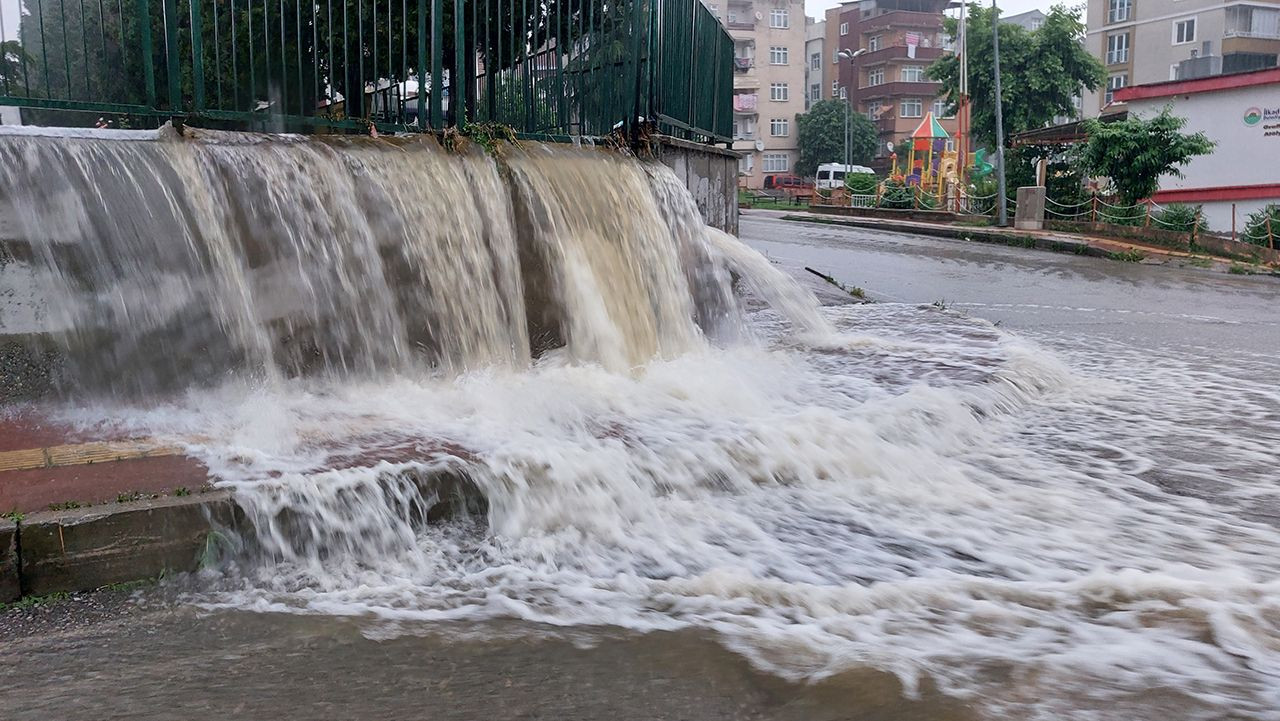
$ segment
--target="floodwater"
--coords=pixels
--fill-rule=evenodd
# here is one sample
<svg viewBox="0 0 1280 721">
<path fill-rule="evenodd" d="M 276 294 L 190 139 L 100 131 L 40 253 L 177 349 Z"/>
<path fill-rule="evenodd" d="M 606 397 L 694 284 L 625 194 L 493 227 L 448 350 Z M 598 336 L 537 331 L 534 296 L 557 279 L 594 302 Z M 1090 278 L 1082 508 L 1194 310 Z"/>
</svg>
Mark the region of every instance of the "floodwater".
<svg viewBox="0 0 1280 721">
<path fill-rule="evenodd" d="M 675 245 L 608 215 L 609 198 L 591 212 L 568 212 L 600 175 L 531 161 L 524 176 L 561 190 L 526 211 L 539 233 L 514 242 L 542 249 L 569 348 L 477 368 L 470 357 L 445 363 L 457 373 L 324 374 L 286 378 L 237 377 L 140 402 L 118 398 L 64 410 L 79 423 L 111 422 L 184 443 L 236 491 L 256 530 L 220 564 L 82 618 L 70 604 L 4 616 L 0 705 L 23 718 L 200 718 L 225 717 L 753 719 L 1280 719 L 1280 393 L 1274 281 L 744 218 L 743 239 L 778 264 L 770 267 L 730 239 L 664 219 Z M 444 469 L 467 474 L 490 500 L 485 515 L 423 525 L 414 474 Z M 865 289 L 878 302 L 821 307 L 786 277 L 806 264 Z M 627 257 L 593 257 L 590 245 L 621 231 L 637 241 Z M 741 308 L 719 291 L 731 267 L 757 301 Z M 364 359 L 382 357 L 353 324 L 338 347 Z M 253 348 L 253 313 L 241 313 L 244 345 Z M 629 203 L 645 196 L 645 179 L 631 174 Z M 634 263 L 656 257 L 647 278 Z M 678 196 L 654 191 L 658 208 Z M 686 248 L 676 262 L 662 247 Z"/>
</svg>

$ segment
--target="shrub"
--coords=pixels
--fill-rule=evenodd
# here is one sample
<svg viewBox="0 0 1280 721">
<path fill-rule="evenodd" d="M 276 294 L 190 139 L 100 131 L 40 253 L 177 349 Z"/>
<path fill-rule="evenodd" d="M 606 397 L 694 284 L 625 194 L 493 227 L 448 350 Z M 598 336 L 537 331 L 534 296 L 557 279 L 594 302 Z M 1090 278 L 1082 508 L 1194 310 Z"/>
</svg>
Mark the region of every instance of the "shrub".
<svg viewBox="0 0 1280 721">
<path fill-rule="evenodd" d="M 908 209 L 913 207 L 913 189 L 902 180 L 890 179 L 885 182 L 884 188 L 879 207 L 885 208 Z"/>
<path fill-rule="evenodd" d="M 1274 244 L 1280 245 L 1280 204 L 1269 204 L 1264 208 L 1249 215 L 1242 239 L 1252 244 L 1270 248 Z M 1268 233 L 1268 218 L 1270 222 L 1270 237 Z"/>
<path fill-rule="evenodd" d="M 1153 213 L 1151 227 L 1166 230 L 1182 232 L 1190 232 L 1193 228 L 1202 233 L 1208 228 L 1201 212 L 1201 206 L 1193 206 L 1182 204 L 1171 204 Z"/>
<path fill-rule="evenodd" d="M 846 175 L 845 182 L 847 188 L 851 193 L 861 195 L 871 195 L 875 194 L 879 181 L 877 177 L 874 173 L 850 173 Z"/>
</svg>

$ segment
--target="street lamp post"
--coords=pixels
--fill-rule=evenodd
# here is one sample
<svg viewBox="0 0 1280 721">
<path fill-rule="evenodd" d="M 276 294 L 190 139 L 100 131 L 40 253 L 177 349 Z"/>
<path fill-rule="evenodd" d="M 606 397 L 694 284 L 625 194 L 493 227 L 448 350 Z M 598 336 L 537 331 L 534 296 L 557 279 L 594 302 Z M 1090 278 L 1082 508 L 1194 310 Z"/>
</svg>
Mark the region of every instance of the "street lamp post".
<svg viewBox="0 0 1280 721">
<path fill-rule="evenodd" d="M 996 152 L 997 167 L 998 221 L 998 226 L 1003 227 L 1008 225 L 1006 198 L 1006 182 L 1002 102 L 1000 63 L 999 50 L 999 24 L 996 0 L 992 0 L 993 56 L 994 103 L 997 147 Z"/>
<path fill-rule="evenodd" d="M 850 158 L 849 144 L 850 128 L 850 107 L 851 103 L 846 90 L 844 101 L 844 110 L 843 165 L 842 172 L 847 174 L 849 165 L 851 165 Z M 867 48 L 861 48 L 855 51 L 848 49 L 842 49 L 837 53 L 838 57 L 849 60 L 852 68 L 852 61 L 856 58 L 868 52 Z"/>
</svg>

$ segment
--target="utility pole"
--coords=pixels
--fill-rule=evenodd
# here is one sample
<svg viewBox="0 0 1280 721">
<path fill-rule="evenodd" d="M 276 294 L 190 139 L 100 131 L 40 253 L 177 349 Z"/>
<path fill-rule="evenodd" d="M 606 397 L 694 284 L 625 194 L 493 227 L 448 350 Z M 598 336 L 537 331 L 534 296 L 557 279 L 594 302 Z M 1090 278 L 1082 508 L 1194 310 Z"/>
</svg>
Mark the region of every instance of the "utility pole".
<svg viewBox="0 0 1280 721">
<path fill-rule="evenodd" d="M 847 174 L 847 168 L 851 163 L 849 147 L 850 137 L 850 109 L 851 101 L 846 88 L 844 100 L 844 149 L 842 174 Z M 855 51 L 845 48 L 836 53 L 838 57 L 849 61 L 852 68 L 854 59 L 868 52 L 867 48 L 861 48 Z"/>
<path fill-rule="evenodd" d="M 996 138 L 997 144 L 996 155 L 997 159 L 998 201 L 998 215 L 997 226 L 1006 228 L 1008 221 L 1006 199 L 1006 185 L 1002 101 L 999 49 L 999 24 L 996 0 L 992 0 L 992 20 L 994 71 L 993 76 L 994 81 Z"/>
</svg>

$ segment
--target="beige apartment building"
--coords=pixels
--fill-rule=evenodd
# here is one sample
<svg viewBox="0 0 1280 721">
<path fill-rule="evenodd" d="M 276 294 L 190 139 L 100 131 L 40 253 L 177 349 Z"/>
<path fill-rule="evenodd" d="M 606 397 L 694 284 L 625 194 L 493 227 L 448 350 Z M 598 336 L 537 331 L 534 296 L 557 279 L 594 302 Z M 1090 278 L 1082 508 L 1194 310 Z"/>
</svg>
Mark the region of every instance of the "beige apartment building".
<svg viewBox="0 0 1280 721">
<path fill-rule="evenodd" d="M 719 18 L 733 38 L 735 47 L 733 112 L 734 122 L 734 150 L 741 153 L 739 181 L 744 187 L 761 188 L 766 175 L 792 172 L 798 155 L 796 115 L 804 112 L 806 105 L 806 19 L 803 0 L 703 0 L 704 4 Z"/>
<path fill-rule="evenodd" d="M 825 42 L 825 21 L 816 21 L 811 18 L 806 18 L 806 42 L 805 51 L 806 63 L 805 67 L 806 87 L 805 107 L 806 111 L 810 108 L 812 104 L 823 98 L 823 90 L 825 83 L 827 64 L 823 62 Z"/>
<path fill-rule="evenodd" d="M 1121 108 L 1114 98 L 1114 90 L 1123 87 L 1175 80 L 1183 80 L 1276 67 L 1280 47 L 1280 0 L 1088 0 L 1086 47 L 1107 66 L 1107 78 L 1103 90 L 1086 94 L 1083 103 L 1084 116 L 1090 117 Z"/>
<path fill-rule="evenodd" d="M 926 76 L 927 66 L 949 51 L 943 31 L 943 14 L 950 0 L 850 0 L 826 12 L 826 41 L 823 60 L 827 65 L 830 97 L 847 98 L 853 111 L 865 114 L 875 124 L 879 137 L 878 151 L 881 161 L 872 165 L 887 167 L 888 144 L 900 141 L 916 129 L 927 112 L 933 112 L 945 130 L 954 137 L 957 127 L 955 117 L 948 114 L 948 104 L 939 97 L 941 85 Z M 867 51 L 851 60 L 839 58 L 840 50 Z"/>
</svg>

